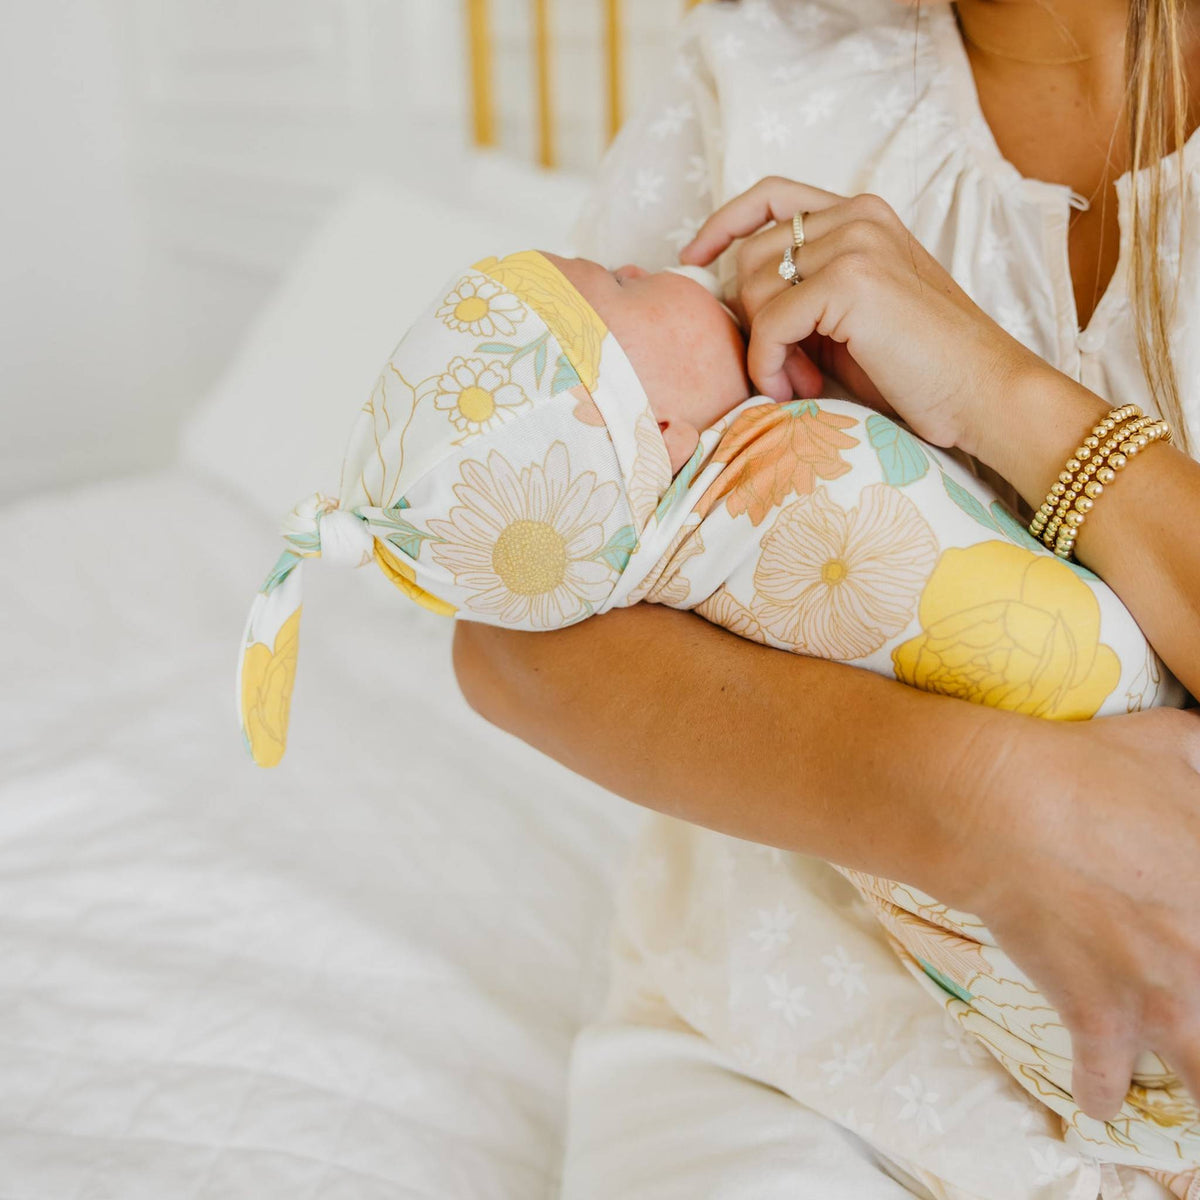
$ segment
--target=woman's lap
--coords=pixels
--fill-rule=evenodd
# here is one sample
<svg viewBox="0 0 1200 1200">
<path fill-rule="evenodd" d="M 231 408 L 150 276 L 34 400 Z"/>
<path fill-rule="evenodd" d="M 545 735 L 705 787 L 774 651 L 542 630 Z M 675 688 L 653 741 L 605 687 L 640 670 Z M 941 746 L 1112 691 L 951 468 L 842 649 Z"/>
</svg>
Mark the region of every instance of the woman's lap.
<svg viewBox="0 0 1200 1200">
<path fill-rule="evenodd" d="M 694 1200 L 700 1196 L 714 1200 L 795 1200 L 806 1195 L 829 1200 L 931 1200 L 933 1194 L 882 1157 L 854 1134 L 783 1093 L 742 1073 L 713 1043 L 680 1022 L 663 1024 L 607 1019 L 585 1027 L 576 1038 L 570 1065 L 567 1135 L 561 1197 L 565 1200 Z"/>
</svg>

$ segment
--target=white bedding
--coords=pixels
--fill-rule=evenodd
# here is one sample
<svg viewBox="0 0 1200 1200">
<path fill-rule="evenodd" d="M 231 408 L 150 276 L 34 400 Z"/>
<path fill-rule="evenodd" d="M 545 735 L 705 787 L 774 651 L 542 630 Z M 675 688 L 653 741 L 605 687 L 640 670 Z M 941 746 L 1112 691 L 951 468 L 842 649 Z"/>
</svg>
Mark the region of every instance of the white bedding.
<svg viewBox="0 0 1200 1200">
<path fill-rule="evenodd" d="M 32 498 L 2 511 L 7 552 L 0 604 L 0 1196 L 7 1200 L 396 1200 L 401 1197 L 549 1197 L 557 1194 L 569 1043 L 602 998 L 613 883 L 641 811 L 564 770 L 475 716 L 459 696 L 448 659 L 452 624 L 402 600 L 378 572 L 312 569 L 288 757 L 272 772 L 252 766 L 234 717 L 234 665 L 245 609 L 276 553 L 274 521 L 295 498 L 325 481 L 304 479 L 264 515 L 296 466 L 288 459 L 238 494 L 216 477 L 231 433 L 213 413 L 253 424 L 251 381 L 282 354 L 302 379 L 306 346 L 297 306 L 322 280 L 311 255 L 191 434 L 190 463 L 145 476 Z M 335 334 L 321 353 L 346 353 L 354 306 L 337 296 L 309 314 Z M 320 395 L 283 396 L 301 414 L 320 411 Z M 368 378 L 392 347 L 369 339 Z M 345 262 L 344 247 L 326 238 L 317 260 Z"/>
</svg>

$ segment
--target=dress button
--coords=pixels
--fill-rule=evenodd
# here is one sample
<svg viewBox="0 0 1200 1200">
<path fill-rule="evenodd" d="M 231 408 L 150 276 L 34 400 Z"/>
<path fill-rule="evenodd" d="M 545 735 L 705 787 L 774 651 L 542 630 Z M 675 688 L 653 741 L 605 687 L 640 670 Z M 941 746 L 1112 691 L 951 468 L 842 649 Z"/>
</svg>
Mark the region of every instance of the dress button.
<svg viewBox="0 0 1200 1200">
<path fill-rule="evenodd" d="M 1100 349 L 1103 343 L 1103 337 L 1099 332 L 1089 329 L 1080 333 L 1077 339 L 1077 345 L 1079 350 L 1084 353 L 1094 353 Z"/>
</svg>

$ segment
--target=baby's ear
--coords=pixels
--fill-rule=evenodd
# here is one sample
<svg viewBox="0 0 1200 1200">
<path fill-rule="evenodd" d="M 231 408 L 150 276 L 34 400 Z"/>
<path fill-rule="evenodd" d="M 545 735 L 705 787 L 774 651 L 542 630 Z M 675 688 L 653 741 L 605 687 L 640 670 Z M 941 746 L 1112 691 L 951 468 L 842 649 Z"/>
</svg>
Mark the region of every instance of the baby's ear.
<svg viewBox="0 0 1200 1200">
<path fill-rule="evenodd" d="M 660 431 L 666 445 L 671 465 L 672 476 L 676 475 L 682 467 L 691 457 L 699 443 L 699 431 L 688 422 L 675 419 L 667 419 L 658 421 Z"/>
</svg>

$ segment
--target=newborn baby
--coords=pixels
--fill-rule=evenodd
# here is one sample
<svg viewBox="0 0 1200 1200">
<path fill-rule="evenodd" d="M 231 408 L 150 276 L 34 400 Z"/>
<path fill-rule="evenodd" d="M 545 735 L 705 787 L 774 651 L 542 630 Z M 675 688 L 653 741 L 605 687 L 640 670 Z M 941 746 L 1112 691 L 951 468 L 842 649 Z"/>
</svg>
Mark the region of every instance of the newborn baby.
<svg viewBox="0 0 1200 1200">
<path fill-rule="evenodd" d="M 750 395 L 742 332 L 703 273 L 608 270 L 593 262 L 530 251 L 481 261 L 452 279 L 394 349 L 359 417 L 345 454 L 338 498 L 312 494 L 284 522 L 285 549 L 255 600 L 244 636 L 237 697 L 245 739 L 256 763 L 273 766 L 282 757 L 297 654 L 301 561 L 318 555 L 357 566 L 372 562 L 406 595 L 437 613 L 527 630 L 551 630 L 642 599 L 691 610 L 742 636 L 793 652 L 853 663 L 921 688 L 1037 716 L 1079 719 L 1186 699 L 1115 594 L 1088 570 L 1060 560 L 1027 533 L 988 488 L 949 454 L 923 443 L 886 416 L 847 400 L 775 402 Z M 845 870 L 879 916 L 908 969 L 1034 1093 L 1100 1146 L 1108 1134 L 1070 1101 L 1070 1039 L 1056 1016 L 973 916 L 950 911 L 914 889 Z M 1124 1113 L 1123 1136 L 1143 1153 L 1199 1157 L 1188 1128 L 1143 1117 L 1145 1111 L 1191 1105 L 1176 1078 L 1154 1055 L 1138 1060 L 1139 1106 Z"/>
</svg>

